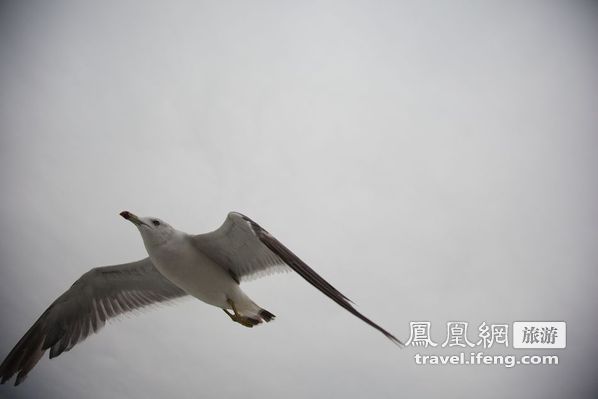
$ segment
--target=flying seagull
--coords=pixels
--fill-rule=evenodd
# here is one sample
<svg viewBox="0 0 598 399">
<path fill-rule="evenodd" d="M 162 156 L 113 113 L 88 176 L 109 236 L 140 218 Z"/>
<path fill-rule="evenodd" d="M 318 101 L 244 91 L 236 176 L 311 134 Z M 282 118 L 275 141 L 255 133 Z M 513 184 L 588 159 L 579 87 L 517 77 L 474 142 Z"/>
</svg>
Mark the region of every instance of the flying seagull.
<svg viewBox="0 0 598 399">
<path fill-rule="evenodd" d="M 64 293 L 54 301 L 19 341 L 0 366 L 0 377 L 2 385 L 16 373 L 15 385 L 19 385 L 48 349 L 50 359 L 60 355 L 103 327 L 106 320 L 132 310 L 190 295 L 221 309 L 234 321 L 247 327 L 270 321 L 276 317 L 252 301 L 240 288 L 240 281 L 270 273 L 279 269 L 291 269 L 342 307 L 383 334 L 397 345 L 404 345 L 396 337 L 360 313 L 352 306 L 351 301 L 326 281 L 279 241 L 247 216 L 236 212 L 229 213 L 223 225 L 213 232 L 197 235 L 191 235 L 175 229 L 161 219 L 150 217 L 139 217 L 125 210 L 119 214 L 134 224 L 140 232 L 149 257 L 136 262 L 95 268 L 84 274 Z"/>
</svg>

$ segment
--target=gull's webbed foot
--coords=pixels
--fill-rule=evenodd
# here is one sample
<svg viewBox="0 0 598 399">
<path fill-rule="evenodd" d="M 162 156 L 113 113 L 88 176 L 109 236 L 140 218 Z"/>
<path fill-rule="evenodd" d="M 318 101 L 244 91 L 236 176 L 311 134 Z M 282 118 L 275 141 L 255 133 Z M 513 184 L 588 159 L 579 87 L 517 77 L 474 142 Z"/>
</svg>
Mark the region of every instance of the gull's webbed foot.
<svg viewBox="0 0 598 399">
<path fill-rule="evenodd" d="M 228 299 L 227 301 L 231 306 L 233 310 L 234 314 L 231 314 L 226 308 L 222 310 L 234 321 L 246 327 L 250 328 L 260 323 L 260 321 L 249 317 L 243 316 L 237 312 L 236 306 L 232 300 Z"/>
</svg>

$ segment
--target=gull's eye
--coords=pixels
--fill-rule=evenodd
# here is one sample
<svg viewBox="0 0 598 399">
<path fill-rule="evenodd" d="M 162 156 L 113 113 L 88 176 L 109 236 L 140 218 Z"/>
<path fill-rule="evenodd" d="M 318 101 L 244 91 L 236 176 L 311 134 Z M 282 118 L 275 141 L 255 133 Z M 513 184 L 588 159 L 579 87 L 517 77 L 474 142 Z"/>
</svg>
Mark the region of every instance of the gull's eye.
<svg viewBox="0 0 598 399">
<path fill-rule="evenodd" d="M 160 224 L 161 223 L 157 220 L 153 220 L 152 223 L 154 226 L 159 226 Z"/>
</svg>

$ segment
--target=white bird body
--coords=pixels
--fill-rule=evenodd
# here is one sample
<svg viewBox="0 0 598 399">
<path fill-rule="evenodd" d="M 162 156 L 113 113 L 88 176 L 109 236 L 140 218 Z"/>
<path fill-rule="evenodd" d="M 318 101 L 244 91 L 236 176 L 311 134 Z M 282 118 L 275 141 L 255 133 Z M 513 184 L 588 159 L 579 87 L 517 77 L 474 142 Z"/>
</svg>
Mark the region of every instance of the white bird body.
<svg viewBox="0 0 598 399">
<path fill-rule="evenodd" d="M 144 240 L 147 252 L 152 262 L 161 274 L 188 294 L 208 304 L 224 309 L 231 309 L 230 301 L 234 302 L 239 313 L 249 317 L 256 317 L 260 309 L 241 289 L 239 285 L 228 272 L 199 250 L 193 243 L 193 237 L 183 232 L 176 231 L 163 242 L 159 243 L 149 240 Z"/>
</svg>

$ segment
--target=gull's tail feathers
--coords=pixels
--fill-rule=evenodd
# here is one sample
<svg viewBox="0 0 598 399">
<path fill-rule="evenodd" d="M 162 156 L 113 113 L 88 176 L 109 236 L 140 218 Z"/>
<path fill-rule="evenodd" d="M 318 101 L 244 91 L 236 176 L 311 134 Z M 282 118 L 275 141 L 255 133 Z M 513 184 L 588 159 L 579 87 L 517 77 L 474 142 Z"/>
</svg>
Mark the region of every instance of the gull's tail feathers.
<svg viewBox="0 0 598 399">
<path fill-rule="evenodd" d="M 269 322 L 275 319 L 276 316 L 270 312 L 265 309 L 261 308 L 259 312 L 258 313 L 259 318 L 264 321 L 267 322 Z"/>
<path fill-rule="evenodd" d="M 266 322 L 267 323 L 275 319 L 276 316 L 270 312 L 262 308 L 259 308 L 255 311 L 242 313 L 246 317 L 248 322 L 253 326 Z"/>
</svg>

